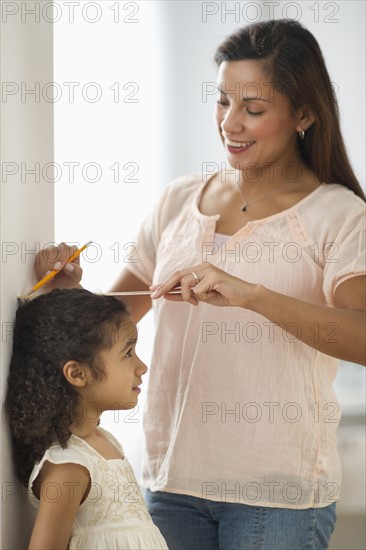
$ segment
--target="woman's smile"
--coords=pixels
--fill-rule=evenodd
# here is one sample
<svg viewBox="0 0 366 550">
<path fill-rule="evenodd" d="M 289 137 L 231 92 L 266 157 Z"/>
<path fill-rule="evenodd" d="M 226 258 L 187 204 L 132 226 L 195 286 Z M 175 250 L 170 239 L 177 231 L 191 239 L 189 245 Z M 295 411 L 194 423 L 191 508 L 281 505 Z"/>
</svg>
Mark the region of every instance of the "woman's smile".
<svg viewBox="0 0 366 550">
<path fill-rule="evenodd" d="M 225 140 L 225 144 L 227 151 L 233 154 L 236 154 L 241 153 L 247 150 L 253 145 L 255 144 L 255 141 L 249 141 L 245 142 L 245 141 L 241 142 L 228 139 L 229 138 L 224 138 Z"/>
</svg>

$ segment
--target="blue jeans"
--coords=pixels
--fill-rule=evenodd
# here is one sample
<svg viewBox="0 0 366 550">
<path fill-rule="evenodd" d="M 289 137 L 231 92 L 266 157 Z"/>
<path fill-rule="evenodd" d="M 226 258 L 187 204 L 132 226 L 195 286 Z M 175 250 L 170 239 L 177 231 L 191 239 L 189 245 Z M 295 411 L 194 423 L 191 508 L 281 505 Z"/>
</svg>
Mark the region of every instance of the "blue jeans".
<svg viewBox="0 0 366 550">
<path fill-rule="evenodd" d="M 217 502 L 189 496 L 164 492 L 152 492 L 147 490 L 145 496 L 152 519 L 159 528 L 166 540 L 170 550 L 326 550 L 336 522 L 335 503 L 323 508 L 311 508 L 302 510 L 262 507 L 236 503 Z"/>
</svg>

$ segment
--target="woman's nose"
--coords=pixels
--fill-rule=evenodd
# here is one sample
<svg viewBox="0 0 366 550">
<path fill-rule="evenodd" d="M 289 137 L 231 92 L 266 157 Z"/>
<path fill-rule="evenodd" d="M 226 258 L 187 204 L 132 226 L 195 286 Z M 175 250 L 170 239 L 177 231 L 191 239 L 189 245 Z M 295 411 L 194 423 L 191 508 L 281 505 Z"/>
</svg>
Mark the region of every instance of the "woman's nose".
<svg viewBox="0 0 366 550">
<path fill-rule="evenodd" d="M 224 134 L 229 135 L 233 133 L 238 133 L 242 132 L 243 128 L 243 124 L 238 113 L 235 109 L 231 108 L 226 111 L 226 112 L 220 124 L 221 130 Z"/>
</svg>

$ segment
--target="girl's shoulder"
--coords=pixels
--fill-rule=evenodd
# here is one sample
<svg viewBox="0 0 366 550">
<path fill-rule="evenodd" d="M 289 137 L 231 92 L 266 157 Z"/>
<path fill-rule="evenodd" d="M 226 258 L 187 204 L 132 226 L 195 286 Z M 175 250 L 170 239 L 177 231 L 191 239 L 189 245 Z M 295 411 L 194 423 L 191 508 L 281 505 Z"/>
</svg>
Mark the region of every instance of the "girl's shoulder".
<svg viewBox="0 0 366 550">
<path fill-rule="evenodd" d="M 42 458 L 34 467 L 33 474 L 41 469 L 45 461 L 48 461 L 55 464 L 76 463 L 89 468 L 91 463 L 91 456 L 87 444 L 82 439 L 77 437 L 72 434 L 67 443 L 66 447 L 62 447 L 59 443 L 54 443 L 47 449 Z"/>
<path fill-rule="evenodd" d="M 31 473 L 28 484 L 30 502 L 35 506 L 38 507 L 38 501 L 33 492 L 33 486 L 46 462 L 57 465 L 72 464 L 76 464 L 83 467 L 88 471 L 91 481 L 95 481 L 97 474 L 97 469 L 93 459 L 83 441 L 72 434 L 67 443 L 67 447 L 63 447 L 58 443 L 52 444 L 46 451 L 40 461 L 35 464 Z"/>
</svg>

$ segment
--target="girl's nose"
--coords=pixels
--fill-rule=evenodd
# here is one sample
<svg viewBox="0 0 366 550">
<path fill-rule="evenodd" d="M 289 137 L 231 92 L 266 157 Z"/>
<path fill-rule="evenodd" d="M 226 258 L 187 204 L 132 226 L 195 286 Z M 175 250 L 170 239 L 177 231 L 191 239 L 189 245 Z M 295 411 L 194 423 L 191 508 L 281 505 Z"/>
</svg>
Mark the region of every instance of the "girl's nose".
<svg viewBox="0 0 366 550">
<path fill-rule="evenodd" d="M 139 364 L 136 370 L 137 374 L 140 376 L 144 374 L 148 371 L 148 368 L 144 362 L 140 359 L 139 360 Z"/>
</svg>

